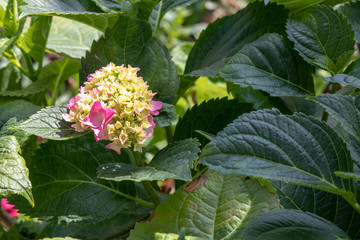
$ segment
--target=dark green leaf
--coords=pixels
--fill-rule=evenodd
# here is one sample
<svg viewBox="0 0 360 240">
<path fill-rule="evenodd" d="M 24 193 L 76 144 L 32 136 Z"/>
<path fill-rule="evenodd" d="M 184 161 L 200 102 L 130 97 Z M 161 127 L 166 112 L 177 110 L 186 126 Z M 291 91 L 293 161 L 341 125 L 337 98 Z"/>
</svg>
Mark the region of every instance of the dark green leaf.
<svg viewBox="0 0 360 240">
<path fill-rule="evenodd" d="M 257 180 L 247 179 L 239 175 L 222 175 L 214 171 L 208 171 L 204 175 L 187 186 L 179 189 L 164 202 L 159 205 L 156 210 L 154 219 L 150 222 L 142 223 L 137 224 L 131 234 L 129 239 L 155 239 L 155 232 L 179 234 L 182 227 L 185 229 L 185 234 L 191 236 L 209 239 L 241 239 L 244 230 L 249 223 L 254 219 L 273 210 L 281 209 L 276 196 L 260 185 Z"/>
<path fill-rule="evenodd" d="M 175 106 L 170 104 L 164 103 L 162 103 L 162 107 L 159 111 L 159 115 L 155 116 L 154 117 L 154 121 L 156 125 L 157 126 L 161 127 L 166 126 L 170 126 L 175 119 L 176 119 Z"/>
<path fill-rule="evenodd" d="M 62 115 L 68 112 L 66 107 L 48 107 L 43 109 L 38 112 L 30 117 L 31 118 L 24 122 L 19 126 L 17 128 L 25 131 L 34 135 L 49 139 L 60 140 L 64 140 L 81 136 L 87 133 L 88 131 L 78 132 L 72 127 L 72 123 L 64 121 Z"/>
<path fill-rule="evenodd" d="M 187 111 L 183 117 L 179 121 L 176 126 L 174 136 L 174 140 L 180 140 L 188 138 L 198 138 L 203 147 L 209 141 L 198 133 L 194 132 L 197 130 L 201 130 L 211 134 L 216 134 L 223 129 L 226 125 L 230 123 L 241 114 L 252 111 L 252 104 L 240 103 L 236 100 L 229 100 L 226 98 L 221 99 L 214 99 L 207 102 L 203 102 L 202 104 L 193 106 L 190 110 Z"/>
<path fill-rule="evenodd" d="M 349 85 L 353 86 L 357 88 L 360 88 L 360 59 L 357 60 L 349 65 L 346 69 L 344 73 L 334 75 L 334 76 L 323 79 L 326 81 L 337 83 L 345 85 Z"/>
<path fill-rule="evenodd" d="M 306 212 L 310 212 L 336 224 L 339 227 L 351 237 L 354 238 L 360 233 L 360 214 L 356 212 L 356 210 L 340 196 L 315 189 L 282 182 L 272 182 L 277 190 L 276 192 L 280 198 L 281 205 L 287 209 L 297 209 Z"/>
<path fill-rule="evenodd" d="M 359 43 L 360 41 L 360 23 L 359 19 L 360 11 L 360 1 L 356 1 L 341 6 L 337 9 L 343 14 L 344 14 L 347 19 L 351 25 L 353 30 L 355 31 L 355 38 Z"/>
<path fill-rule="evenodd" d="M 39 16 L 25 33 L 21 37 L 18 41 L 18 46 L 32 57 L 33 57 L 35 61 L 42 63 L 43 58 L 48 37 L 52 20 L 52 17 L 46 16 Z"/>
<path fill-rule="evenodd" d="M 0 138 L 0 195 L 6 197 L 12 194 L 18 194 L 22 196 L 32 205 L 34 205 L 34 201 L 33 196 L 31 190 L 31 183 L 29 179 L 29 172 L 26 166 L 25 160 L 21 157 L 20 152 L 20 146 L 15 137 L 16 136 L 5 136 Z"/>
<path fill-rule="evenodd" d="M 221 18 L 210 24 L 201 34 L 191 51 L 186 64 L 185 74 L 189 76 L 203 76 L 216 77 L 217 72 L 222 68 L 229 59 L 247 44 L 253 42 L 265 33 L 271 32 L 284 33 L 287 14 L 287 10 L 280 6 L 273 4 L 264 5 L 264 3 L 258 2 L 250 4 L 245 8 L 233 15 Z M 187 89 L 196 79 L 191 82 L 181 82 L 179 94 L 181 97 Z"/>
<path fill-rule="evenodd" d="M 135 2 L 135 6 L 137 7 L 138 11 L 138 15 L 137 15 L 139 19 L 147 22 L 149 19 L 150 15 L 152 12 L 154 8 L 160 0 L 141 0 Z"/>
<path fill-rule="evenodd" d="M 295 55 L 295 54 L 279 34 L 266 34 L 257 40 L 245 46 L 241 51 L 234 55 L 228 63 L 220 70 L 219 75 L 226 81 L 242 86 L 248 86 L 268 92 L 271 96 L 294 96 L 313 95 L 314 91 L 314 85 L 312 77 L 312 67 Z"/>
<path fill-rule="evenodd" d="M 280 240 L 306 239 L 329 240 L 335 240 L 346 239 L 350 240 L 351 238 L 347 235 L 339 228 L 337 226 L 314 214 L 301 212 L 296 210 L 282 210 L 280 211 L 275 211 L 260 217 L 251 222 L 245 232 L 244 236 L 244 240 L 258 240 L 262 239 L 271 240 Z"/>
<path fill-rule="evenodd" d="M 0 97 L 0 126 L 1 126 L 11 118 L 16 116 L 17 121 L 26 120 L 33 114 L 34 114 L 41 109 L 40 107 L 23 100 L 2 100 Z"/>
<path fill-rule="evenodd" d="M 98 29 L 98 30 L 103 31 L 108 27 L 112 27 L 115 23 L 119 15 L 119 12 L 104 13 L 93 1 L 87 0 L 49 0 L 45 1 L 39 0 L 23 0 L 28 5 L 21 6 L 22 14 L 21 12 L 20 18 L 24 18 L 30 15 L 56 16 L 60 16 L 84 23 Z"/>
<path fill-rule="evenodd" d="M 124 239 L 128 236 L 130 231 L 134 226 L 136 222 L 143 220 L 148 214 L 132 212 L 128 212 L 124 213 L 121 213 L 117 215 L 110 219 L 105 220 L 100 222 L 87 224 L 71 224 L 67 226 L 57 225 L 53 226 L 48 224 L 42 232 L 39 237 L 40 238 L 54 236 L 61 237 L 69 236 L 76 237 L 80 239 Z"/>
<path fill-rule="evenodd" d="M 289 116 L 281 115 L 277 109 L 272 110 L 262 110 L 242 115 L 218 134 L 216 138 L 205 147 L 200 157 L 200 161 L 213 169 L 223 173 L 234 173 L 279 180 L 315 188 L 341 195 L 349 201 L 354 197 L 354 187 L 352 181 L 342 179 L 336 176 L 333 171 L 353 171 L 353 162 L 345 144 L 332 128 L 325 123 L 311 117 L 300 114 Z"/>
<path fill-rule="evenodd" d="M 318 103 L 325 108 L 328 113 L 334 118 L 341 123 L 344 129 L 350 134 L 358 140 L 360 140 L 360 114 L 359 110 L 355 106 L 355 100 L 353 97 L 344 95 L 334 94 L 325 94 L 310 99 Z"/>
<path fill-rule="evenodd" d="M 118 21 L 115 26 L 96 42 L 92 43 L 91 51 L 86 53 L 86 57 L 82 59 L 82 68 L 80 74 L 80 82 L 83 83 L 88 75 L 112 62 L 119 66 L 124 64 L 125 66 L 129 64 L 133 67 L 138 67 L 141 69 L 138 74 L 148 83 L 150 89 L 157 92 L 156 99 L 170 104 L 175 98 L 178 86 L 177 72 L 166 47 L 160 43 L 157 39 L 151 37 L 151 30 L 148 24 L 144 24 L 137 19 L 135 10 L 131 3 L 126 1 L 124 4 L 124 14 L 120 16 Z"/>
<path fill-rule="evenodd" d="M 289 36 L 289 39 L 295 43 L 295 48 L 306 61 L 314 65 L 324 69 L 334 74 L 342 71 L 342 70 L 348 63 L 354 51 L 354 33 L 344 17 L 333 9 L 327 6 L 321 6 L 314 6 L 288 20 L 287 27 L 287 32 Z"/>
<path fill-rule="evenodd" d="M 0 69 L 0 92 L 5 91 L 9 91 L 21 89 L 21 78 L 20 71 L 16 68 L 15 68 L 13 64 L 9 63 L 6 67 Z"/>
<path fill-rule="evenodd" d="M 135 212 L 135 208 L 139 212 L 145 211 L 132 201 L 121 196 L 125 194 L 133 195 L 135 190 L 134 184 L 130 182 L 116 183 L 98 179 L 96 176 L 96 170 L 100 165 L 112 162 L 118 162 L 129 163 L 129 158 L 125 153 L 118 155 L 115 151 L 105 148 L 105 144 L 100 142 L 95 142 L 94 136 L 85 136 L 67 141 L 49 141 L 41 145 L 41 149 L 37 150 L 31 161 L 28 165 L 30 173 L 30 177 L 33 187 L 33 192 L 35 200 L 35 207 L 33 208 L 18 199 L 13 198 L 12 201 L 20 210 L 20 212 L 24 212 L 33 217 L 37 217 L 55 222 L 65 221 L 69 222 L 74 221 L 97 222 L 115 216 L 116 214 L 128 212 Z"/>
<path fill-rule="evenodd" d="M 170 178 L 188 181 L 191 180 L 191 173 L 190 169 L 193 167 L 193 163 L 197 158 L 200 151 L 198 147 L 199 144 L 197 140 L 191 139 L 180 141 L 169 145 L 156 154 L 156 155 L 149 164 L 144 167 L 137 167 L 129 164 L 115 163 L 111 163 L 98 167 L 98 177 L 105 179 L 119 181 L 127 180 L 138 181 L 148 181 L 159 180 L 163 181 Z"/>
<path fill-rule="evenodd" d="M 58 54 L 65 55 L 70 57 L 79 59 L 85 55 L 86 51 L 89 51 L 91 46 L 92 42 L 100 37 L 101 32 L 91 27 L 68 19 L 55 17 L 54 16 L 46 48 Z"/>
</svg>

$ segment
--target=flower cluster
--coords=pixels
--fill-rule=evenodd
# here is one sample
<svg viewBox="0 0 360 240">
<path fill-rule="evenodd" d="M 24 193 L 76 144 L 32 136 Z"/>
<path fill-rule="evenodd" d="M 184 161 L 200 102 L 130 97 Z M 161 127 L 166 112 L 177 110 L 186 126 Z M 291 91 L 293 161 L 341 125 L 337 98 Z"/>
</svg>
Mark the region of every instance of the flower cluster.
<svg viewBox="0 0 360 240">
<path fill-rule="evenodd" d="M 1 201 L 1 208 L 2 208 L 8 213 L 10 217 L 15 217 L 19 215 L 18 211 L 19 211 L 18 209 L 14 209 L 12 208 L 16 206 L 15 205 L 9 204 L 8 200 L 6 198 L 2 198 Z"/>
<path fill-rule="evenodd" d="M 153 119 L 153 115 L 159 115 L 158 111 L 162 106 L 161 102 L 153 101 L 152 98 L 156 94 L 149 90 L 147 84 L 142 78 L 137 76 L 138 68 L 120 66 L 110 63 L 105 67 L 88 76 L 87 82 L 80 89 L 79 94 L 72 98 L 67 106 L 70 110 L 68 114 L 64 114 L 63 117 L 67 122 L 75 122 L 72 126 L 77 131 L 83 131 L 88 128 L 92 129 L 96 140 L 108 140 L 113 141 L 105 147 L 115 150 L 120 154 L 121 148 L 129 147 L 133 145 L 134 150 L 141 151 L 145 141 L 148 137 L 152 136 L 155 125 Z"/>
</svg>

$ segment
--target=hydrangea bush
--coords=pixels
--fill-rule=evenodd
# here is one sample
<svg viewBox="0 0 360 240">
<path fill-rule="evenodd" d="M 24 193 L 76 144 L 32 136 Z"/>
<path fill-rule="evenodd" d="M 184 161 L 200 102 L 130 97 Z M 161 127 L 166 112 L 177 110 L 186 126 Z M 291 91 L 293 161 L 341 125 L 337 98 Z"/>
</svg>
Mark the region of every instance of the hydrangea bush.
<svg viewBox="0 0 360 240">
<path fill-rule="evenodd" d="M 360 1 L 305 0 L 229 1 L 230 6 L 222 6 L 226 1 L 164 0 L 56 0 L 48 1 L 26 0 L 0 0 L 0 223 L 0 239 L 281 239 L 360 239 L 360 111 L 359 104 L 360 74 L 359 46 L 360 38 Z M 214 10 L 213 5 L 225 11 Z M 202 32 L 195 30 L 202 26 Z"/>
</svg>

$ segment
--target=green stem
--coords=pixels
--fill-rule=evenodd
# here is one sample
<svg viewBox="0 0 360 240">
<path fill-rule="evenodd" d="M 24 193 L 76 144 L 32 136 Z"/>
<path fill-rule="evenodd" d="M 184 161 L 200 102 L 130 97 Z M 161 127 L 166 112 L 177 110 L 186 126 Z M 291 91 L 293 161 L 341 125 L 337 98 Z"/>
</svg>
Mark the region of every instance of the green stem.
<svg viewBox="0 0 360 240">
<path fill-rule="evenodd" d="M 52 91 L 52 96 L 51 105 L 55 105 L 58 94 L 58 89 L 62 75 L 63 75 L 63 72 L 69 60 L 70 59 L 66 59 L 60 70 L 60 71 L 57 76 L 54 87 Z"/>
<path fill-rule="evenodd" d="M 360 204 L 357 202 L 353 203 L 355 204 L 351 204 L 354 209 L 359 213 L 360 213 Z"/>
<path fill-rule="evenodd" d="M 36 79 L 35 75 L 35 71 L 33 67 L 33 63 L 30 57 L 24 50 L 20 49 L 25 61 L 26 65 L 28 69 L 28 72 L 31 77 L 30 78 L 31 80 L 35 80 Z"/>
<path fill-rule="evenodd" d="M 14 223 L 15 223 L 14 219 L 10 217 L 8 213 L 2 208 L 0 206 L 0 222 L 3 227 L 7 230 L 9 230 Z"/>
<path fill-rule="evenodd" d="M 156 36 L 157 34 L 158 29 L 159 27 L 161 14 L 162 6 L 163 1 L 161 0 L 160 0 L 159 5 L 159 7 L 156 19 L 156 24 L 155 24 L 153 36 Z"/>
<path fill-rule="evenodd" d="M 147 193 L 153 202 L 154 202 L 156 208 L 161 202 L 160 198 L 159 197 L 155 192 L 149 181 L 143 181 L 141 182 L 147 192 Z M 136 152 L 133 152 L 133 157 L 134 155 L 135 162 L 138 167 L 143 167 L 143 162 L 140 154 L 138 151 L 134 151 Z"/>
<path fill-rule="evenodd" d="M 18 11 L 17 0 L 13 0 L 13 12 L 14 16 L 13 23 L 15 31 L 15 32 L 17 31 L 19 26 L 18 23 Z"/>
<path fill-rule="evenodd" d="M 30 75 L 28 71 L 22 67 L 22 66 L 15 57 L 8 53 L 9 52 L 4 52 L 3 56 L 5 57 L 15 66 L 25 75 L 30 78 Z"/>
<path fill-rule="evenodd" d="M 171 126 L 166 126 L 165 129 L 167 140 L 169 144 L 173 142 L 173 135 L 172 131 Z"/>
</svg>

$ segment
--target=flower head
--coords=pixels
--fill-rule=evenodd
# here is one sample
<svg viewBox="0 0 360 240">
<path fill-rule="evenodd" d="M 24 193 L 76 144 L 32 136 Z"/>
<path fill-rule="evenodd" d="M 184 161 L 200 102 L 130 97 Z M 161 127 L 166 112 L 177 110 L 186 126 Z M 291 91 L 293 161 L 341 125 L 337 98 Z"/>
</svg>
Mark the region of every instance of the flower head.
<svg viewBox="0 0 360 240">
<path fill-rule="evenodd" d="M 15 205 L 9 204 L 7 199 L 6 198 L 2 198 L 1 201 L 1 208 L 2 208 L 8 213 L 10 217 L 15 217 L 19 215 L 18 211 L 19 211 L 18 209 L 14 209 L 12 208 L 16 206 Z"/>
<path fill-rule="evenodd" d="M 69 113 L 63 115 L 64 120 L 75 123 L 71 126 L 77 131 L 83 131 L 88 128 L 94 131 L 95 140 L 108 140 L 113 141 L 105 147 L 115 150 L 120 154 L 121 148 L 133 146 L 134 150 L 141 151 L 146 139 L 152 135 L 155 126 L 152 115 L 159 115 L 159 110 L 163 103 L 151 100 L 156 93 L 148 89 L 148 85 L 142 78 L 137 76 L 138 68 L 119 66 L 111 63 L 87 77 L 87 82 L 79 89 L 79 94 L 72 98 L 67 106 L 69 109 Z"/>
</svg>

